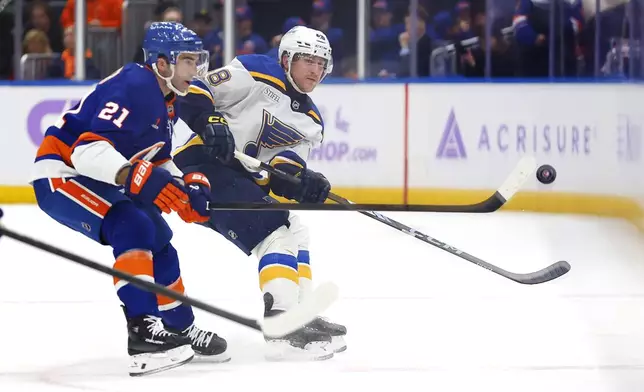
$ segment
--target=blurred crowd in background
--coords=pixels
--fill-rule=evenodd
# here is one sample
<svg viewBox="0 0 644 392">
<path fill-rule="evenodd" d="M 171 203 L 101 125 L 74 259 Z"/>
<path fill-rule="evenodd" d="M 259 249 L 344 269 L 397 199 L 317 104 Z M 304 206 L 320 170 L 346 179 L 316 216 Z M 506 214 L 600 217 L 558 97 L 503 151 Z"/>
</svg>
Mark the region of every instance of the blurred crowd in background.
<svg viewBox="0 0 644 392">
<path fill-rule="evenodd" d="M 514 77 L 531 78 L 615 78 L 644 79 L 644 65 L 640 56 L 644 39 L 644 0 L 417 0 L 411 7 L 410 0 L 367 0 L 366 12 L 359 13 L 358 0 L 236 0 L 235 5 L 235 54 L 261 53 L 277 58 L 280 36 L 294 25 L 305 25 L 324 31 L 332 45 L 335 65 L 332 77 L 358 79 L 358 16 L 367 18 L 364 47 L 366 55 L 364 78 L 399 78 L 412 76 L 440 78 Z M 141 45 L 145 30 L 152 21 L 180 21 L 201 35 L 210 54 L 210 69 L 224 64 L 223 0 L 86 0 L 86 28 L 85 79 L 98 79 L 108 75 L 125 63 L 144 60 Z M 73 79 L 75 74 L 75 0 L 16 0 L 0 13 L 0 79 L 27 80 L 54 79 Z M 411 34 L 412 25 L 416 27 L 416 34 Z"/>
</svg>

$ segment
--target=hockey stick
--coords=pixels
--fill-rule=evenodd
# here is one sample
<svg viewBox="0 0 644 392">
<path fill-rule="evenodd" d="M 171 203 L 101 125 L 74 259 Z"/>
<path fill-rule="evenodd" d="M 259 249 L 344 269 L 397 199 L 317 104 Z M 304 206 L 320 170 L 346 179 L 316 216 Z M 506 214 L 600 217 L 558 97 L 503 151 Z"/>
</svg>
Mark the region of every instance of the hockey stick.
<svg viewBox="0 0 644 392">
<path fill-rule="evenodd" d="M 354 203 L 334 193 L 329 193 L 329 199 L 341 204 L 314 204 L 276 203 L 272 204 L 260 203 L 211 203 L 208 209 L 215 210 L 295 210 L 318 211 L 359 211 L 363 210 L 389 212 L 434 212 L 457 213 L 490 213 L 498 210 L 513 197 L 525 182 L 535 171 L 537 164 L 533 156 L 524 156 L 500 187 L 487 199 L 477 203 L 461 205 L 445 205 L 409 204 L 403 205 L 381 204 L 370 204 Z M 239 156 L 234 156 L 242 161 Z M 258 167 L 251 163 L 252 167 Z M 299 179 L 291 177 L 298 181 Z"/>
<path fill-rule="evenodd" d="M 521 274 L 508 271 L 487 262 L 479 258 L 441 241 L 418 231 L 410 227 L 377 212 L 373 211 L 357 211 L 360 213 L 387 225 L 404 233 L 470 262 L 506 278 L 522 284 L 540 284 L 557 278 L 567 273 L 571 268 L 570 264 L 565 261 L 559 261 L 547 267 L 535 272 Z M 256 159 L 239 152 L 235 152 L 235 157 L 242 162 L 248 165 L 256 168 L 260 168 L 280 177 L 293 182 L 299 182 L 300 180 L 287 173 L 273 167 Z M 350 206 L 350 200 L 335 196 L 332 200 L 336 201 L 344 206 Z"/>
<path fill-rule="evenodd" d="M 320 285 L 305 299 L 293 308 L 277 316 L 264 319 L 261 323 L 257 320 L 243 317 L 173 291 L 164 286 L 144 280 L 123 272 L 103 265 L 32 238 L 10 230 L 0 224 L 0 238 L 4 235 L 10 238 L 85 266 L 108 275 L 127 281 L 142 289 L 165 296 L 226 319 L 262 332 L 267 336 L 274 337 L 283 336 L 314 320 L 318 314 L 327 309 L 338 298 L 338 288 L 333 283 L 327 282 Z M 3 212 L 0 208 L 0 218 Z"/>
</svg>

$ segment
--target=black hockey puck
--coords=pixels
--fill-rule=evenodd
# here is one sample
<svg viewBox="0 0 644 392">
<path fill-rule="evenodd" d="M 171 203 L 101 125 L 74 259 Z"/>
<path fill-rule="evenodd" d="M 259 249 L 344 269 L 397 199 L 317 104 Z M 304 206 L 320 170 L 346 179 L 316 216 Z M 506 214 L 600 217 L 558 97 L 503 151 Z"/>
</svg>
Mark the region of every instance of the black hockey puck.
<svg viewBox="0 0 644 392">
<path fill-rule="evenodd" d="M 550 184 L 554 182 L 556 178 L 556 170 L 551 166 L 546 164 L 541 166 L 537 169 L 536 175 L 538 180 L 543 184 Z"/>
</svg>

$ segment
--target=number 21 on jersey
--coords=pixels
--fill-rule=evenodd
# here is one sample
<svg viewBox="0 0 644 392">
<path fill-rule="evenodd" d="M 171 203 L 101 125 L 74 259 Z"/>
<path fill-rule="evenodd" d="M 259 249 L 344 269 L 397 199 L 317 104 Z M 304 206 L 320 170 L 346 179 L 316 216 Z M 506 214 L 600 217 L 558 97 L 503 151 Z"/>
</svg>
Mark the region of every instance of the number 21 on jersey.
<svg viewBox="0 0 644 392">
<path fill-rule="evenodd" d="M 119 104 L 112 102 L 107 102 L 105 106 L 98 115 L 98 118 L 109 121 L 113 119 L 114 114 L 119 110 Z M 122 128 L 123 123 L 129 114 L 129 110 L 123 107 L 120 112 L 120 114 L 111 122 L 119 128 Z"/>
</svg>

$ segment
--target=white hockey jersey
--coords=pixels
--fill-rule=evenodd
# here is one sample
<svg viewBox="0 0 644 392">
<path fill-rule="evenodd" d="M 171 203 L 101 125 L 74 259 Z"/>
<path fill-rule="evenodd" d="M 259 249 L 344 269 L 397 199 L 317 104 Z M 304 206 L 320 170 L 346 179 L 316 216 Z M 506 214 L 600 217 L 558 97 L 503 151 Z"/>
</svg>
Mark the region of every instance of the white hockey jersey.
<svg viewBox="0 0 644 392">
<path fill-rule="evenodd" d="M 207 106 L 221 113 L 227 120 L 231 131 L 234 136 L 237 150 L 267 163 L 276 155 L 287 150 L 293 151 L 306 161 L 311 150 L 322 142 L 324 127 L 320 113 L 313 103 L 309 96 L 299 93 L 289 86 L 284 72 L 277 61 L 271 57 L 263 55 L 243 55 L 235 58 L 229 65 L 209 72 L 204 79 L 194 80 L 187 96 L 183 98 L 185 104 L 181 105 L 181 117 L 196 115 L 191 113 L 196 107 L 205 112 Z M 193 145 L 203 143 L 185 124 L 178 124 L 175 128 L 173 143 L 174 155 Z"/>
</svg>

